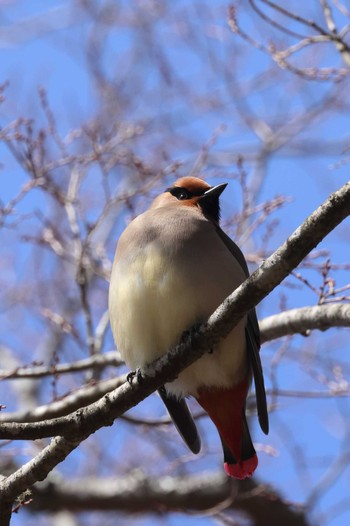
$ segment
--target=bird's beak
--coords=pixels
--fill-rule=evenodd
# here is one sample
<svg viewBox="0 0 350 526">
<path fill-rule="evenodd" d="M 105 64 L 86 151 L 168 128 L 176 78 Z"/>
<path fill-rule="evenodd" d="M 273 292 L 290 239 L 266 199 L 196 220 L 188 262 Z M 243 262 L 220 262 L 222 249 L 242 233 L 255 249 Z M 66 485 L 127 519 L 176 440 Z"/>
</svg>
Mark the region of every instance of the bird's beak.
<svg viewBox="0 0 350 526">
<path fill-rule="evenodd" d="M 206 200 L 207 199 L 218 198 L 225 189 L 227 185 L 227 183 L 223 183 L 212 187 L 206 191 L 200 199 L 200 201 Z"/>
</svg>

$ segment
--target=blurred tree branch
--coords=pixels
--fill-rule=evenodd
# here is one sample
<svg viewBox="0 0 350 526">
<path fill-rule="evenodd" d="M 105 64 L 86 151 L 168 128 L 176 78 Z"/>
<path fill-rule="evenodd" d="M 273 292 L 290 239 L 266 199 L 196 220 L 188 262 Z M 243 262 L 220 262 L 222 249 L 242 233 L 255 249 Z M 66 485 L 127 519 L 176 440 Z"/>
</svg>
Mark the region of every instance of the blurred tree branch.
<svg viewBox="0 0 350 526">
<path fill-rule="evenodd" d="M 52 439 L 51 443 L 33 459 L 3 481 L 2 486 L 2 505 L 4 509 L 21 493 L 34 483 L 45 478 L 56 465 L 60 462 L 88 436 L 103 426 L 112 424 L 115 419 L 163 384 L 174 379 L 178 373 L 210 349 L 235 326 L 244 315 L 278 285 L 309 252 L 350 213 L 350 181 L 333 194 L 315 211 L 303 223 L 276 252 L 269 257 L 255 272 L 220 305 L 207 322 L 200 327 L 197 332 L 186 335 L 184 341 L 175 348 L 142 371 L 143 381 L 132 385 L 126 383 L 89 406 L 79 409 L 70 415 L 45 422 L 17 424 L 3 424 L 0 434 L 1 438 L 32 439 L 56 434 L 61 436 Z"/>
<path fill-rule="evenodd" d="M 175 442 L 166 440 L 173 430 L 157 425 L 169 422 L 168 418 L 128 416 L 137 445 L 130 459 L 133 444 L 122 440 L 129 427 L 120 420 L 115 427 L 121 454 L 109 454 L 104 432 L 84 441 L 83 428 L 89 433 L 99 425 L 110 425 L 107 394 L 123 381 L 118 353 L 104 352 L 112 348 L 106 313 L 107 283 L 111 266 L 110 255 L 122 226 L 141 211 L 158 190 L 181 173 L 232 181 L 242 208 L 222 225 L 243 248 L 249 263 L 260 264 L 285 235 L 282 207 L 302 193 L 297 187 L 307 171 L 324 196 L 337 186 L 338 175 L 349 162 L 348 118 L 350 10 L 339 0 L 314 0 L 308 3 L 259 0 L 236 3 L 225 25 L 226 4 L 207 2 L 144 2 L 117 6 L 108 0 L 102 3 L 79 0 L 72 7 L 54 9 L 13 22 L 10 13 L 0 28 L 3 46 L 24 43 L 51 32 L 45 46 L 54 56 L 56 45 L 75 62 L 77 99 L 71 90 L 57 110 L 57 96 L 67 72 L 50 87 L 59 63 L 51 59 L 48 69 L 33 67 L 35 88 L 39 81 L 39 109 L 35 105 L 35 92 L 19 78 L 17 93 L 15 72 L 23 67 L 10 66 L 10 81 L 0 85 L 0 103 L 6 103 L 11 116 L 0 130 L 5 196 L 14 176 L 20 182 L 9 198 L 0 199 L 0 225 L 2 256 L 0 263 L 0 305 L 8 335 L 0 342 L 2 389 L 0 421 L 5 437 L 22 431 L 22 436 L 49 436 L 56 431 L 68 436 L 35 442 L 5 441 L 1 450 L 0 470 L 9 475 L 0 511 L 1 521 L 9 521 L 14 494 L 43 477 L 80 443 L 78 457 L 85 455 L 84 469 L 75 473 L 77 485 L 94 474 L 102 489 L 105 477 L 139 463 L 139 435 L 150 476 L 133 489 L 142 491 L 166 469 L 171 473 L 192 473 Z M 279 289 L 280 303 L 268 312 L 285 311 L 261 321 L 263 341 L 288 336 L 265 349 L 266 370 L 275 425 L 268 441 L 277 452 L 280 437 L 289 446 L 280 450 L 279 462 L 290 456 L 308 517 L 346 467 L 348 458 L 347 401 L 350 386 L 345 377 L 350 369 L 345 353 L 339 355 L 343 332 L 330 330 L 323 348 L 312 348 L 317 338 L 309 338 L 294 351 L 289 335 L 349 325 L 349 285 L 336 282 L 336 271 L 349 270 L 348 262 L 341 265 L 331 251 L 314 251 Z M 307 519 L 271 490 L 244 486 L 248 492 L 236 499 L 220 502 L 208 516 L 223 524 L 241 523 L 239 515 L 232 520 L 224 511 L 242 509 L 255 524 L 274 524 L 274 512 L 282 524 L 305 524 Z M 307 398 L 335 399 L 336 411 L 325 410 L 318 424 L 338 442 L 322 461 L 310 453 L 306 433 L 297 438 L 284 422 L 281 407 L 292 398 L 299 397 L 306 413 Z M 307 355 L 309 377 L 321 384 L 291 387 L 279 382 L 284 355 L 302 370 Z M 125 400 L 135 403 L 145 395 L 138 386 L 124 386 L 112 396 L 121 414 Z M 317 306 L 290 309 L 293 288 L 313 296 L 302 304 L 312 305 L 316 295 Z M 295 191 L 286 197 L 284 182 L 286 160 L 295 180 Z M 295 501 L 289 474 L 280 477 L 280 493 Z M 339 505 L 328 506 L 329 517 L 350 507 L 340 494 Z M 13 505 L 16 511 L 32 498 L 24 490 Z M 154 493 L 172 513 L 171 493 Z M 89 86 L 89 111 L 80 111 L 85 85 Z M 277 171 L 280 190 L 265 192 Z M 195 500 L 196 480 L 191 477 L 188 488 Z M 64 477 L 64 489 L 69 498 L 70 474 Z M 26 510 L 42 503 L 39 492 Z M 215 479 L 205 495 L 216 495 Z M 324 517 L 316 517 L 315 524 L 329 524 Z M 319 284 L 313 282 L 314 270 L 321 279 Z M 63 38 L 55 30 L 67 27 Z M 48 481 L 42 487 L 49 500 Z M 20 470 L 22 459 L 32 459 Z M 254 402 L 248 400 L 249 410 L 254 411 Z M 66 467 L 74 465 L 74 453 Z M 55 491 L 56 470 L 51 479 Z M 147 407 L 156 406 L 154 396 Z M 186 495 L 181 510 L 186 512 Z M 326 345 L 332 339 L 340 345 Z M 301 179 L 294 171 L 302 169 Z M 283 266 L 283 258 L 274 262 Z"/>
<path fill-rule="evenodd" d="M 161 477 L 154 479 L 147 478 L 139 469 L 125 477 L 115 477 L 101 481 L 94 478 L 68 482 L 63 479 L 51 477 L 43 483 L 36 485 L 33 491 L 34 504 L 30 509 L 51 511 L 63 509 L 72 511 L 97 510 L 121 511 L 129 515 L 147 512 L 151 507 L 154 513 L 164 514 L 175 509 L 179 512 L 201 512 L 219 518 L 222 511 L 231 509 L 246 513 L 254 522 L 255 526 L 281 526 L 305 526 L 309 524 L 302 509 L 293 508 L 269 487 L 259 484 L 252 480 L 238 482 L 221 475 L 205 473 L 183 477 Z"/>
</svg>

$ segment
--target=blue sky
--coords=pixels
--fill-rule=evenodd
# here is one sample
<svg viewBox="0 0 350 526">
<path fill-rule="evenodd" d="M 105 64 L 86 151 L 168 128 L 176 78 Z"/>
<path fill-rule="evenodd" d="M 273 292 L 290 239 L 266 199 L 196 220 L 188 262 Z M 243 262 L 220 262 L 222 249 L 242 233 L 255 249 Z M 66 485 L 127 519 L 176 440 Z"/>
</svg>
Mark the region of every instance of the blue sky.
<svg viewBox="0 0 350 526">
<path fill-rule="evenodd" d="M 167 11 L 150 17 L 149 43 L 142 40 L 148 32 L 139 34 L 132 18 L 143 6 L 137 1 L 134 8 L 126 2 L 120 3 L 121 22 L 108 28 L 101 59 L 101 69 L 106 77 L 116 84 L 121 102 L 115 97 L 115 113 L 109 119 L 140 123 L 144 131 L 134 150 L 155 164 L 167 156 L 182 163 L 182 174 L 190 170 L 202 147 L 221 128 L 204 168 L 206 177 L 224 180 L 237 170 L 234 163 L 224 162 L 221 153 L 240 152 L 246 156 L 245 169 L 252 180 L 258 167 L 249 155 L 259 149 L 260 141 L 240 116 L 239 105 L 245 101 L 255 118 L 267 121 L 272 130 L 277 130 L 298 112 L 302 115 L 311 105 L 316 105 L 335 88 L 330 84 L 308 83 L 272 70 L 277 80 L 261 79 L 261 86 L 256 86 L 256 79 L 272 66 L 269 58 L 249 48 L 228 32 L 226 21 L 226 2 L 203 2 L 205 8 L 199 9 L 199 2 L 178 2 Z M 70 2 L 38 2 L 8 1 L 3 3 L 0 21 L 0 84 L 9 80 L 5 101 L 0 108 L 0 126 L 5 126 L 19 116 L 35 119 L 35 130 L 46 123 L 38 96 L 38 87 L 44 87 L 56 118 L 58 131 L 62 134 L 89 122 L 110 109 L 107 98 L 103 99 L 89 67 L 86 44 L 95 34 L 94 21 Z M 259 478 L 274 486 L 288 499 L 301 503 L 327 472 L 341 441 L 350 434 L 343 424 L 349 416 L 349 399 L 314 400 L 279 397 L 277 410 L 271 414 L 271 434 L 265 438 L 256 424 L 252 425 L 255 443 L 271 446 L 277 453 L 276 457 L 260 453 Z M 290 201 L 272 216 L 279 222 L 267 245 L 271 252 L 331 193 L 349 179 L 348 164 L 336 165 L 347 156 L 343 148 L 350 137 L 346 99 L 343 106 L 319 113 L 296 138 L 294 146 L 313 141 L 320 144 L 307 155 L 293 148 L 293 141 L 268 159 L 265 178 L 257 199 L 258 204 L 281 194 L 290 197 Z M 313 334 L 307 347 L 310 353 L 321 354 L 323 363 L 314 365 L 316 373 L 332 375 L 330 368 L 340 360 L 345 363 L 344 374 L 349 372 L 348 351 L 348 331 L 343 329 Z M 300 361 L 299 348 L 305 349 L 305 338 L 295 337 L 277 371 L 278 384 L 287 389 L 320 390 L 320 383 L 311 377 L 305 352 L 304 362 Z M 26 175 L 4 144 L 0 143 L 1 170 L 0 189 L 2 202 L 8 202 L 26 180 Z M 1 232 L 4 258 L 14 264 L 7 270 L 10 282 L 20 281 L 26 274 L 25 263 L 32 249 L 5 231 Z M 287 306 L 292 307 L 316 304 L 316 296 L 304 287 L 290 288 L 281 286 L 259 308 L 260 317 L 279 312 L 282 293 L 288 295 Z M 348 219 L 318 247 L 332 252 L 332 263 L 341 264 L 349 262 L 349 223 Z M 350 480 L 350 471 L 348 467 L 323 496 L 314 516 L 329 512 L 346 498 Z M 29 358 L 20 338 L 18 319 L 9 321 L 6 313 L 0 313 L 3 342 L 15 346 L 23 363 Z M 221 462 L 216 436 L 207 422 L 201 421 L 212 454 L 187 469 L 218 468 Z M 223 216 L 235 213 L 241 204 L 239 185 L 232 179 L 222 199 Z M 130 437 L 134 431 L 124 424 L 123 431 L 100 430 L 102 444 L 108 445 L 113 437 L 110 455 L 123 450 L 122 437 Z M 32 192 L 19 204 L 19 212 L 27 214 L 49 205 L 40 192 Z M 271 364 L 285 343 L 278 341 L 262 349 L 268 387 Z M 210 518 L 176 517 L 169 519 L 169 524 L 211 524 Z M 345 526 L 350 521 L 350 508 L 343 513 L 333 515 L 324 525 Z M 74 473 L 81 460 L 78 451 L 59 468 L 68 474 Z M 155 67 L 156 59 L 172 66 L 172 81 L 168 82 Z M 264 29 L 254 25 L 254 18 L 242 9 L 241 21 L 264 37 Z M 133 411 L 139 415 L 151 410 L 158 414 L 161 408 L 152 401 L 143 403 Z M 38 343 L 38 325 L 23 312 L 22 319 Z M 317 61 L 340 63 L 334 51 L 317 54 Z M 348 271 L 333 272 L 339 286 L 349 283 Z M 310 463 L 305 470 L 294 462 L 299 449 Z M 28 516 L 21 512 L 13 521 L 14 525 L 27 524 Z M 315 271 L 303 271 L 316 285 L 322 281 Z M 249 95 L 240 99 L 236 91 L 251 84 Z M 97 172 L 92 168 L 89 180 L 92 188 L 99 181 Z M 255 233 L 254 243 L 258 246 L 263 229 Z M 117 172 L 111 176 L 112 182 L 118 183 L 122 174 Z M 125 108 L 122 103 L 129 91 L 131 100 Z M 24 228 L 37 228 L 30 219 Z M 115 242 L 111 241 L 108 247 L 110 258 Z M 140 210 L 145 208 L 149 202 L 139 202 Z M 109 334 L 106 350 L 113 345 Z M 187 33 L 188 26 L 195 30 L 194 34 Z M 332 143 L 331 152 L 323 147 Z M 243 249 L 249 251 L 252 244 L 248 243 Z M 11 394 L 6 404 L 11 408 Z M 6 389 L 0 391 L 6 400 Z M 222 78 L 225 65 L 227 78 Z"/>
</svg>

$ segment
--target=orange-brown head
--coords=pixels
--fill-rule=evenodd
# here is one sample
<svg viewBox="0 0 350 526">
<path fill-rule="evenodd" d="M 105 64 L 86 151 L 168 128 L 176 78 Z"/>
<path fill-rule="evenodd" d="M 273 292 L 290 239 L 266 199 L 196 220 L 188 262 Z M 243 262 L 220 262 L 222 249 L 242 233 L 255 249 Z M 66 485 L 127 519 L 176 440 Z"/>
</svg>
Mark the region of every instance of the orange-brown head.
<svg viewBox="0 0 350 526">
<path fill-rule="evenodd" d="M 156 198 L 152 204 L 152 208 L 171 205 L 188 206 L 197 208 L 202 212 L 204 216 L 213 221 L 219 224 L 220 216 L 220 207 L 219 198 L 221 194 L 226 187 L 227 183 L 220 184 L 212 187 L 206 182 L 201 179 L 194 177 L 182 177 L 175 182 L 173 186 L 169 187 L 166 191 Z"/>
</svg>

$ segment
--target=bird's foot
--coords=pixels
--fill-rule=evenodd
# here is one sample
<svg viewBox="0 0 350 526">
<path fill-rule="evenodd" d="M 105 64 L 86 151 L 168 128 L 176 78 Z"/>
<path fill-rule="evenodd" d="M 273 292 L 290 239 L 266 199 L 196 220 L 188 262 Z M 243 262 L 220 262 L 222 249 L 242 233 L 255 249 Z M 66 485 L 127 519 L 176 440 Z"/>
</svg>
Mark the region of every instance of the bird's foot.
<svg viewBox="0 0 350 526">
<path fill-rule="evenodd" d="M 189 328 L 189 329 L 183 332 L 181 340 L 184 342 L 188 341 L 188 339 L 191 343 L 199 333 L 201 328 L 204 325 L 201 323 L 197 323 L 193 325 Z"/>
<path fill-rule="evenodd" d="M 139 368 L 135 370 L 137 371 L 131 371 L 128 373 L 126 378 L 128 383 L 131 384 L 132 384 L 134 378 L 136 377 L 137 383 L 140 384 L 142 383 L 143 379 L 141 371 L 141 369 Z"/>
<path fill-rule="evenodd" d="M 196 323 L 189 329 L 185 331 L 182 335 L 182 342 L 184 343 L 188 341 L 189 340 L 191 344 L 202 330 L 205 324 L 203 323 Z M 214 350 L 214 347 L 212 347 L 208 350 L 208 354 L 213 354 Z"/>
</svg>

